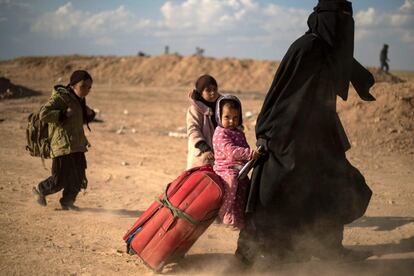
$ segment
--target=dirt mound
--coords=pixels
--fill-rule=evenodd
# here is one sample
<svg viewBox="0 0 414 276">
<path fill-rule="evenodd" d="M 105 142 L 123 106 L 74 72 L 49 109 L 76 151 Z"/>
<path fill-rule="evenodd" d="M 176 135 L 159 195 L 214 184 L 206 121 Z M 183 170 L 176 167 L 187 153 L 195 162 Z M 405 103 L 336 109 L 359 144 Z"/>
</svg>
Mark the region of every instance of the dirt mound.
<svg viewBox="0 0 414 276">
<path fill-rule="evenodd" d="M 366 147 L 377 146 L 384 147 L 389 151 L 411 151 L 414 155 L 414 82 L 398 83 L 399 84 L 385 83 L 379 83 L 374 86 L 371 92 L 377 99 L 373 102 L 364 102 L 359 99 L 354 91 L 350 91 L 350 99 L 346 102 L 339 101 L 338 108 L 339 113 L 347 131 L 352 139 L 352 144 Z"/>
<path fill-rule="evenodd" d="M 129 84 L 141 87 L 147 86 L 158 87 L 192 87 L 197 77 L 206 73 L 215 76 L 219 83 L 220 88 L 229 91 L 259 91 L 266 92 L 272 80 L 279 63 L 274 61 L 228 58 L 219 59 L 195 56 L 184 56 L 173 55 L 117 57 L 113 56 L 85 56 L 74 55 L 68 56 L 24 57 L 0 62 L 0 74 L 9 78 L 15 76 L 24 77 L 28 80 L 45 81 L 51 84 L 61 83 L 66 84 L 71 72 L 77 69 L 84 69 L 90 71 L 95 80 L 107 84 Z M 400 83 L 404 81 L 389 73 L 385 73 L 377 68 L 369 68 L 377 82 Z"/>
<path fill-rule="evenodd" d="M 8 98 L 15 98 L 32 96 L 39 95 L 40 93 L 36 91 L 30 89 L 23 86 L 16 85 L 12 83 L 9 79 L 2 77 L 0 77 L 0 100 Z"/>
<path fill-rule="evenodd" d="M 16 76 L 23 77 L 28 80 L 42 80 L 53 83 L 59 82 L 66 83 L 71 72 L 77 69 L 87 69 L 96 81 L 107 84 L 129 84 L 138 86 L 167 87 L 192 87 L 197 77 L 204 73 L 211 74 L 217 78 L 221 89 L 235 91 L 239 90 L 246 91 L 263 91 L 267 89 L 277 68 L 278 63 L 274 61 L 261 61 L 257 60 L 228 58 L 220 59 L 192 56 L 185 57 L 174 55 L 163 55 L 148 57 L 122 57 L 100 56 L 91 57 L 79 56 L 35 57 L 28 57 L 0 62 L 0 73 L 10 78 Z"/>
<path fill-rule="evenodd" d="M 369 70 L 373 75 L 377 83 L 381 82 L 394 83 L 401 83 L 406 81 L 388 72 L 386 72 L 382 70 L 379 68 L 374 68 L 370 67 Z"/>
</svg>

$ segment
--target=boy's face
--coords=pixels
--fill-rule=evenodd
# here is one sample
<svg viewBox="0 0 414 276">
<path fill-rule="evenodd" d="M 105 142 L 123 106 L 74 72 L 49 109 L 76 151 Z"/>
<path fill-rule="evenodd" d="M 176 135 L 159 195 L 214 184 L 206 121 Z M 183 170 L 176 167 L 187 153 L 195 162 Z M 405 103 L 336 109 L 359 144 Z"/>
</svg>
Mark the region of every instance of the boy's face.
<svg viewBox="0 0 414 276">
<path fill-rule="evenodd" d="M 202 91 L 201 95 L 203 98 L 205 100 L 209 102 L 215 102 L 219 96 L 218 93 L 218 88 L 215 86 L 209 86 Z"/>
<path fill-rule="evenodd" d="M 221 122 L 223 127 L 225 128 L 234 129 L 238 127 L 239 125 L 239 110 L 234 108 L 229 107 L 228 105 L 224 105 L 223 107 L 222 114 Z"/>
<path fill-rule="evenodd" d="M 83 80 L 79 82 L 72 86 L 71 86 L 74 91 L 78 97 L 82 98 L 86 97 L 89 93 L 91 88 L 92 88 L 92 80 L 88 79 L 89 80 Z"/>
</svg>

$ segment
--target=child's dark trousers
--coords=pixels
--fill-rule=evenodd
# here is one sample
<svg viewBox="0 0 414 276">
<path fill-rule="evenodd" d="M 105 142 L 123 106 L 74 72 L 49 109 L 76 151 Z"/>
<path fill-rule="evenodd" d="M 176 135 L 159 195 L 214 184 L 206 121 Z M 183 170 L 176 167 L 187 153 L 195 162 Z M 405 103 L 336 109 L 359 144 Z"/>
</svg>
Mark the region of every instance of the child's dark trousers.
<svg viewBox="0 0 414 276">
<path fill-rule="evenodd" d="M 38 191 L 45 196 L 56 193 L 63 189 L 63 193 L 59 203 L 63 206 L 73 205 L 80 190 L 82 188 L 86 189 L 87 181 L 85 171 L 87 166 L 84 152 L 70 153 L 72 154 L 57 157 L 52 159 L 52 175 L 38 184 Z"/>
</svg>

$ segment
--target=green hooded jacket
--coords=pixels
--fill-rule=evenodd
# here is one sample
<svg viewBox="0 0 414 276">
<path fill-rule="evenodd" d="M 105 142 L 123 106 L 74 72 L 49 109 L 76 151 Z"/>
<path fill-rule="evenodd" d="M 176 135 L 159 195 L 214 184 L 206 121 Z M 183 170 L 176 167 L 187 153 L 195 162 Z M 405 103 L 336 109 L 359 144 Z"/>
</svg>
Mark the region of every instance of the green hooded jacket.
<svg viewBox="0 0 414 276">
<path fill-rule="evenodd" d="M 48 101 L 40 110 L 40 120 L 48 124 L 48 130 L 50 139 L 51 153 L 52 158 L 65 155 L 76 152 L 86 152 L 88 146 L 90 146 L 84 132 L 83 124 L 84 126 L 83 110 L 80 102 L 73 93 L 70 92 L 66 87 L 58 85 L 54 87 L 52 94 Z M 71 117 L 65 117 L 63 114 L 69 106 L 74 111 Z"/>
</svg>

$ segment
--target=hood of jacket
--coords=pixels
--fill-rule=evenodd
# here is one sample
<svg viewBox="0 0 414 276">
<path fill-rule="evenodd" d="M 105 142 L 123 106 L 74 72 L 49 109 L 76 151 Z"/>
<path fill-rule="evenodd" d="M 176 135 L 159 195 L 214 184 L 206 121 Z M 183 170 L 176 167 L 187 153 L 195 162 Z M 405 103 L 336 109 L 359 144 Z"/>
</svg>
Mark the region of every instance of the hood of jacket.
<svg viewBox="0 0 414 276">
<path fill-rule="evenodd" d="M 216 113 L 215 115 L 218 126 L 223 127 L 222 125 L 221 118 L 221 110 L 220 103 L 224 100 L 228 100 L 236 102 L 239 106 L 240 110 L 240 122 L 239 126 L 242 126 L 243 122 L 242 114 L 243 114 L 242 110 L 242 106 L 240 101 L 236 96 L 228 94 L 224 94 L 218 98 L 216 105 Z"/>
</svg>

